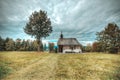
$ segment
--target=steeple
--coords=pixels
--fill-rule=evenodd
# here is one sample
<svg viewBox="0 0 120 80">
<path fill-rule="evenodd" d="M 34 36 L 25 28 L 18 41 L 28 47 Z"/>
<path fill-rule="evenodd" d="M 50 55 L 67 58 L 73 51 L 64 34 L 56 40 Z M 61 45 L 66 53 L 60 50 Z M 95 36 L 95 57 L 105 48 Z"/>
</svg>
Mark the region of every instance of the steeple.
<svg viewBox="0 0 120 80">
<path fill-rule="evenodd" d="M 61 33 L 60 37 L 62 40 L 63 37 L 62 30 Z"/>
</svg>

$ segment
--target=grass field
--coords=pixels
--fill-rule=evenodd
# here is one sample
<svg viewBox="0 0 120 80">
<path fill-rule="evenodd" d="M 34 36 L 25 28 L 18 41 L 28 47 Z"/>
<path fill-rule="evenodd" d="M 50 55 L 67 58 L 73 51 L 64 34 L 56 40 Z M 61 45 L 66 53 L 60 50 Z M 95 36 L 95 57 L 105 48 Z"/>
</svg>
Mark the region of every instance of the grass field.
<svg viewBox="0 0 120 80">
<path fill-rule="evenodd" d="M 120 80 L 120 55 L 116 54 L 110 54 L 96 53 L 78 54 L 64 54 L 46 53 L 28 52 L 0 52 L 0 66 L 2 66 L 1 70 L 3 69 L 5 71 L 1 71 L 1 75 L 2 80 Z"/>
</svg>

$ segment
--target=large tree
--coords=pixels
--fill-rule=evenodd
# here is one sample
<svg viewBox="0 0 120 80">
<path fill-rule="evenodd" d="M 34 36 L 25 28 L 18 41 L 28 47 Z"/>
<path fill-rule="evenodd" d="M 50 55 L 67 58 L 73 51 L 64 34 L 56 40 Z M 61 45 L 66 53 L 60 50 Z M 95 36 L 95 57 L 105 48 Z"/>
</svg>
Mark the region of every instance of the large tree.
<svg viewBox="0 0 120 80">
<path fill-rule="evenodd" d="M 116 26 L 118 25 L 114 23 L 110 23 L 106 26 L 108 27 L 104 27 L 106 28 L 102 31 L 97 33 L 98 37 L 97 35 L 98 38 L 96 39 L 100 42 L 103 49 L 102 50 L 106 52 L 107 51 L 109 51 L 111 53 L 117 53 L 119 48 L 120 48 L 120 30 L 118 26 Z"/>
<path fill-rule="evenodd" d="M 42 43 L 41 39 L 44 37 L 50 36 L 48 35 L 52 32 L 52 28 L 50 18 L 47 17 L 47 12 L 40 10 L 41 11 L 37 12 L 36 11 L 32 13 L 33 14 L 29 17 L 29 21 L 26 25 L 24 29 L 25 33 L 27 33 L 29 35 L 33 36 L 37 39 L 38 47 L 38 51 L 40 51 L 40 47 Z"/>
</svg>

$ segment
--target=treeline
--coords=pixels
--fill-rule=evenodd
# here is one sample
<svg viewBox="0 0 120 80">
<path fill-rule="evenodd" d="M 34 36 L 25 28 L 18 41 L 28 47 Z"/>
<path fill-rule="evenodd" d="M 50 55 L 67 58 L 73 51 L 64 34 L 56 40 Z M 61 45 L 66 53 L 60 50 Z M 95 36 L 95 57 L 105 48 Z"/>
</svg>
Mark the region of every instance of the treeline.
<svg viewBox="0 0 120 80">
<path fill-rule="evenodd" d="M 114 53 L 120 52 L 120 48 L 117 49 L 113 48 L 105 50 L 106 48 L 105 49 L 102 45 L 102 43 L 96 41 L 96 42 L 91 43 L 93 44 L 87 44 L 85 47 L 84 45 L 82 49 L 84 53 L 85 52 L 103 52 Z M 118 52 L 116 52 L 116 51 L 117 51 Z"/>
<path fill-rule="evenodd" d="M 0 38 L 0 51 L 37 51 L 37 47 L 38 45 L 36 40 L 30 41 L 32 40 L 24 40 L 23 38 L 23 40 L 19 38 L 15 40 L 11 39 L 13 38 L 9 38 L 3 39 L 1 36 Z M 41 49 L 43 50 L 44 48 L 42 43 Z"/>
<path fill-rule="evenodd" d="M 0 39 L 0 51 L 37 51 L 38 49 L 38 44 L 37 40 L 31 40 L 27 39 L 29 40 L 24 40 L 23 38 L 23 40 L 19 38 L 15 40 L 11 39 L 13 38 L 8 38 L 8 37 L 5 39 L 4 40 L 1 36 Z M 40 49 L 42 50 L 40 51 L 44 51 L 48 50 L 50 52 L 57 52 L 57 47 L 54 46 L 54 43 L 49 43 L 47 47 L 46 44 L 41 43 Z"/>
</svg>

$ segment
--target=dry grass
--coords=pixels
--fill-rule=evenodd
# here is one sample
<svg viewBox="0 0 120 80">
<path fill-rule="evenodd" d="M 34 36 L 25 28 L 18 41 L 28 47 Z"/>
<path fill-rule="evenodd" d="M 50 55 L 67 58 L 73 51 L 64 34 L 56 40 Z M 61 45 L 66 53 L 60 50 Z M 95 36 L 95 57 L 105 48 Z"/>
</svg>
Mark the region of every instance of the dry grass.
<svg viewBox="0 0 120 80">
<path fill-rule="evenodd" d="M 97 53 L 79 54 L 62 54 L 46 53 L 28 52 L 0 52 L 0 56 L 2 57 L 0 60 L 6 63 L 8 67 L 9 67 L 12 69 L 11 74 L 10 74 L 3 78 L 3 80 L 120 80 L 120 55 L 114 54 L 107 54 Z"/>
</svg>

